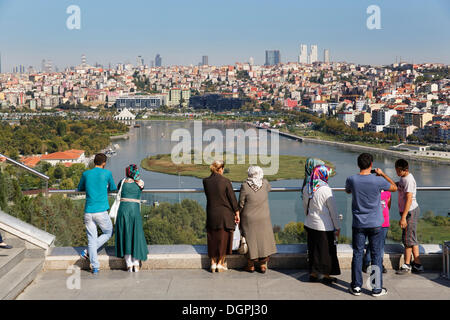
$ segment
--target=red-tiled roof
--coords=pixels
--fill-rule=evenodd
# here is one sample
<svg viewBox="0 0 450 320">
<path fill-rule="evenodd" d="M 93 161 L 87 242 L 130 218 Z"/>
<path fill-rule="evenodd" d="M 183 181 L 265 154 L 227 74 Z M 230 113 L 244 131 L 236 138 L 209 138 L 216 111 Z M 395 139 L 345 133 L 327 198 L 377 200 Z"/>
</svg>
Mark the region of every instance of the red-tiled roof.
<svg viewBox="0 0 450 320">
<path fill-rule="evenodd" d="M 79 158 L 84 152 L 84 150 L 77 150 L 74 149 L 62 152 L 57 152 L 45 155 L 42 155 L 41 159 L 44 160 L 74 160 Z"/>
</svg>

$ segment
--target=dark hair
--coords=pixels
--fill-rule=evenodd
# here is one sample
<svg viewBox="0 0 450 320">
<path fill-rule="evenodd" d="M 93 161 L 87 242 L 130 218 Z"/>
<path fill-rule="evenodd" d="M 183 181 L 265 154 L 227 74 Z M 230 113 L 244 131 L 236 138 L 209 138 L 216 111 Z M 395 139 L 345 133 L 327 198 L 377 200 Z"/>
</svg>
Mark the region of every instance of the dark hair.
<svg viewBox="0 0 450 320">
<path fill-rule="evenodd" d="M 395 168 L 397 168 L 403 171 L 405 171 L 409 169 L 409 165 L 407 161 L 404 159 L 398 159 L 395 163 Z"/>
<path fill-rule="evenodd" d="M 357 160 L 358 166 L 361 169 L 359 170 L 364 170 L 369 168 L 373 162 L 373 157 L 371 154 L 367 153 L 363 153 L 359 155 Z"/>
<path fill-rule="evenodd" d="M 97 155 L 96 153 L 94 160 L 94 164 L 98 166 L 104 164 L 102 163 L 106 163 L 107 159 L 107 156 L 103 153 L 98 153 Z"/>
</svg>

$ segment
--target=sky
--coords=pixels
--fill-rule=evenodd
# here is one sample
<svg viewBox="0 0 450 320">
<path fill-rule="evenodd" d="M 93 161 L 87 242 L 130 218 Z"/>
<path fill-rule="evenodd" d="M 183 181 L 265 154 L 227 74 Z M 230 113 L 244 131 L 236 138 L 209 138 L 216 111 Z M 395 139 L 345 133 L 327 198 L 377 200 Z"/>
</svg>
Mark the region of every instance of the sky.
<svg viewBox="0 0 450 320">
<path fill-rule="evenodd" d="M 280 50 L 282 63 L 297 61 L 300 44 L 318 44 L 318 59 L 323 60 L 323 49 L 329 49 L 331 60 L 377 65 L 394 63 L 397 59 L 413 63 L 434 62 L 450 64 L 450 0 L 308 0 L 140 0 L 70 0 L 0 0 L 0 49 L 3 72 L 10 72 L 12 67 L 20 64 L 40 68 L 42 59 L 49 59 L 60 68 L 79 65 L 82 53 L 86 55 L 88 64 L 129 63 L 135 64 L 137 56 L 141 55 L 148 65 L 158 52 L 162 58 L 163 65 L 197 65 L 203 55 L 208 55 L 210 65 L 222 65 L 248 61 L 252 56 L 256 64 L 264 64 L 265 50 Z M 65 10 L 71 5 L 80 6 L 81 28 L 72 30 L 67 28 L 66 21 L 69 17 Z M 366 11 L 369 5 L 377 5 L 380 9 L 381 29 L 368 30 L 366 22 L 370 15 Z"/>
</svg>

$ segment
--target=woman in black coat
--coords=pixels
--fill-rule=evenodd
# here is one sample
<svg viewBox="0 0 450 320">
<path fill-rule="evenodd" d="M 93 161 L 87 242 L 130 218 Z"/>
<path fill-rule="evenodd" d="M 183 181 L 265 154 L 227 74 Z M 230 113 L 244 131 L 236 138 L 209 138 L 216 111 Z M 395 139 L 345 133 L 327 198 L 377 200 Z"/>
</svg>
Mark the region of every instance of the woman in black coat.
<svg viewBox="0 0 450 320">
<path fill-rule="evenodd" d="M 233 233 L 235 229 L 236 223 L 239 223 L 239 213 L 237 200 L 230 180 L 223 176 L 224 166 L 224 162 L 220 160 L 216 160 L 210 165 L 211 175 L 203 180 L 204 189 L 207 200 L 207 206 L 206 210 L 207 214 L 206 225 L 207 232 L 208 254 L 211 260 L 211 272 L 221 272 L 227 270 L 225 263 L 225 256 L 232 253 Z"/>
</svg>

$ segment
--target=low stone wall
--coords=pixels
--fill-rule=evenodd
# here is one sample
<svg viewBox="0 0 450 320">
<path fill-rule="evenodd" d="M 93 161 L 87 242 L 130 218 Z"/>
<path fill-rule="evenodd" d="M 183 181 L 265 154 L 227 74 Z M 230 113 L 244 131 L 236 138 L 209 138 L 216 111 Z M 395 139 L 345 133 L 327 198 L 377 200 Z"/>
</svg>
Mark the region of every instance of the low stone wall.
<svg viewBox="0 0 450 320">
<path fill-rule="evenodd" d="M 149 249 L 148 259 L 142 263 L 142 270 L 161 269 L 209 269 L 210 261 L 207 255 L 207 247 L 203 245 L 151 245 Z M 273 255 L 269 261 L 269 268 L 278 269 L 308 269 L 307 253 L 306 243 L 296 245 L 277 245 L 278 253 Z M 89 261 L 81 258 L 78 254 L 85 248 L 73 247 L 58 247 L 53 249 L 45 259 L 44 270 L 65 270 L 70 266 L 75 265 L 85 270 L 89 269 Z M 426 270 L 442 270 L 442 256 L 439 245 L 421 246 L 421 260 Z M 116 257 L 114 247 L 108 247 L 99 253 L 100 269 L 126 269 L 124 259 Z M 383 262 L 384 266 L 388 269 L 398 269 L 403 262 L 402 245 L 387 245 Z M 341 269 L 351 269 L 352 250 L 350 245 L 338 244 L 338 257 Z M 232 269 L 244 267 L 247 262 L 245 256 L 239 254 L 227 255 L 227 266 Z"/>
</svg>

